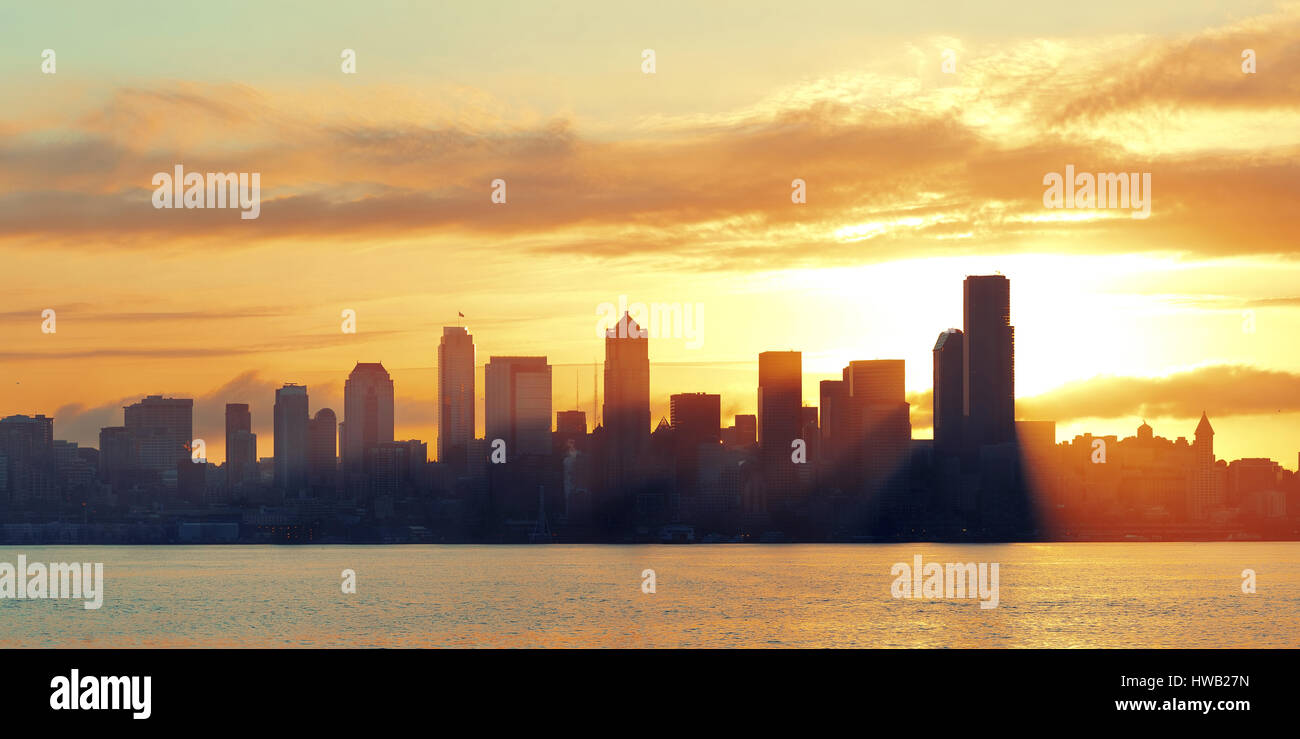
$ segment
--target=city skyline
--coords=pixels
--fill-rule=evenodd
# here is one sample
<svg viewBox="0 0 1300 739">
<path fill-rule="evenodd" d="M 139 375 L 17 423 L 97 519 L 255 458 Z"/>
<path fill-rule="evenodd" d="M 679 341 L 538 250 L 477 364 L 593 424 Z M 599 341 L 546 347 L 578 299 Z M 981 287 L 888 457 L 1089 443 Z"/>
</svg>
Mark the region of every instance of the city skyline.
<svg viewBox="0 0 1300 739">
<path fill-rule="evenodd" d="M 610 380 L 607 372 L 603 372 L 604 362 L 597 361 L 588 365 L 580 364 L 568 365 L 547 363 L 547 370 L 551 375 L 551 411 L 549 415 L 550 430 L 556 430 L 556 413 L 563 411 L 581 411 L 585 413 L 589 428 L 595 428 L 597 418 L 603 420 L 609 402 L 605 395 L 604 384 Z M 933 439 L 935 419 L 933 411 L 935 400 L 934 388 L 942 385 L 938 374 L 937 355 L 945 341 L 956 345 L 958 351 L 957 366 L 960 370 L 966 357 L 965 335 L 961 329 L 944 329 L 939 332 L 939 338 L 929 354 L 937 358 L 924 369 L 934 373 L 935 381 L 931 388 L 921 392 L 909 391 L 904 394 L 911 411 L 907 418 L 912 427 L 911 439 Z M 261 406 L 259 399 L 241 395 L 240 399 L 249 402 L 236 402 L 235 398 L 222 395 L 223 389 L 205 395 L 209 405 L 226 409 L 221 419 L 205 418 L 206 414 L 196 414 L 196 424 L 201 417 L 205 427 L 215 428 L 219 419 L 224 425 L 232 404 L 262 409 L 264 413 L 248 412 L 252 418 L 250 429 L 260 428 L 265 432 L 261 437 L 256 433 L 250 434 L 258 445 L 258 458 L 269 458 L 275 455 L 263 453 L 271 450 L 261 444 L 274 444 L 275 402 Z M 746 405 L 743 399 L 745 391 L 728 393 L 696 388 L 669 388 L 663 397 L 659 397 L 653 392 L 649 393 L 650 421 L 647 425 L 646 438 L 660 419 L 667 419 L 671 413 L 671 396 L 684 393 L 711 393 L 721 397 L 721 416 L 725 420 L 745 415 L 759 416 L 759 401 Z M 1140 413 L 1122 420 L 1129 424 L 1116 429 L 1112 425 L 1104 429 L 1079 429 L 1077 433 L 1066 435 L 1059 432 L 1063 424 L 1055 419 L 1032 417 L 1017 412 L 1015 421 L 1054 421 L 1057 431 L 1055 443 L 1066 443 L 1076 436 L 1122 436 L 1125 430 L 1133 428 L 1131 421 L 1137 419 L 1171 425 L 1182 419 L 1162 415 Z M 843 372 L 835 375 L 803 372 L 801 361 L 800 388 L 802 406 L 815 409 L 821 406 L 826 395 L 826 382 L 848 381 L 847 366 Z M 485 378 L 490 360 L 483 362 L 474 361 L 474 379 L 469 382 L 470 388 L 482 388 L 482 391 L 474 394 L 475 411 L 471 438 L 484 439 L 487 420 L 487 383 Z M 226 432 L 218 435 L 194 436 L 204 440 L 208 454 L 207 458 L 214 463 L 225 463 L 227 458 L 226 445 L 230 436 L 230 429 L 222 424 Z M 394 424 L 394 427 L 406 432 L 421 429 L 430 430 L 427 436 L 393 431 L 394 436 L 384 440 L 391 441 L 397 437 L 424 440 L 437 450 L 440 438 L 439 427 L 436 421 L 421 426 Z M 474 357 L 478 352 L 475 336 L 467 326 L 442 326 L 444 342 L 448 336 L 458 336 L 467 341 L 469 356 Z M 333 412 L 331 407 L 335 405 L 342 409 L 345 405 L 342 395 L 335 396 L 327 389 L 324 401 L 312 401 L 313 414 L 321 409 Z M 108 430 L 110 425 L 99 427 L 90 437 L 73 438 L 59 437 L 64 440 L 78 443 L 82 446 L 97 446 L 103 431 Z M 430 369 L 435 378 L 429 398 L 413 398 L 409 395 L 397 396 L 420 403 L 432 401 L 431 405 L 437 405 L 437 384 L 440 374 L 436 365 Z M 780 354 L 789 352 L 768 350 L 757 352 L 753 364 L 756 388 L 760 388 L 762 354 Z M 307 387 L 293 381 L 279 385 L 267 381 L 266 385 L 277 398 L 284 388 L 300 388 L 305 392 Z M 180 398 L 194 402 L 197 398 L 190 398 L 178 393 L 148 393 L 137 396 L 143 402 L 152 398 Z M 555 367 L 563 367 L 575 380 L 575 393 L 565 394 L 563 375 L 554 371 Z M 1278 462 L 1288 469 L 1300 464 L 1293 453 L 1279 456 L 1262 455 Z M 58 420 L 48 409 L 34 412 L 12 411 L 4 415 L 43 416 Z M 847 364 L 856 364 L 867 362 L 896 362 L 903 367 L 909 363 L 901 359 L 876 359 L 868 360 L 852 359 Z M 1259 458 L 1260 454 L 1247 449 L 1242 453 L 1234 453 L 1236 459 Z M 651 371 L 648 380 L 653 388 L 654 368 L 658 365 L 647 356 L 646 362 Z M 1220 408 L 1213 408 L 1216 419 L 1232 418 L 1232 411 L 1220 412 Z M 388 413 L 396 418 L 404 405 L 390 401 L 392 408 Z M 375 367 L 387 370 L 381 362 L 368 363 L 359 362 L 355 365 L 362 368 Z M 616 334 L 624 322 L 621 318 L 608 329 L 611 335 Z M 602 407 L 596 415 L 592 413 L 598 389 Z M 1007 281 L 1003 275 L 989 276 L 967 275 L 977 277 Z M 346 411 L 338 421 L 341 435 L 345 427 Z M 343 458 L 344 438 L 339 436 L 339 460 Z M 605 375 L 599 388 L 593 387 L 593 381 L 601 374 Z M 465 361 L 464 348 L 456 361 L 461 364 L 461 375 Z M 529 358 L 492 355 L 496 359 L 507 360 Z M 1280 444 L 1290 444 L 1300 449 L 1299 442 L 1293 442 L 1287 437 Z M 649 339 L 646 343 L 652 350 L 661 341 Z M 396 392 L 397 383 L 389 379 L 390 392 Z M 1242 449 L 1239 443 L 1228 445 L 1229 449 Z M 962 370 L 959 379 L 964 380 L 968 373 Z M 1012 403 L 1013 407 L 1023 399 L 1016 397 Z M 959 410 L 969 412 L 963 401 Z M 235 390 L 236 395 L 250 392 L 246 390 Z M 307 442 L 304 437 L 302 454 L 306 455 L 305 448 Z M 560 404 L 565 397 L 571 401 L 566 405 Z M 634 321 L 630 321 L 633 330 L 639 330 Z M 548 356 L 539 356 L 540 361 L 547 362 Z M 1010 291 L 1005 291 L 1004 300 L 1009 299 Z M 306 476 L 304 456 L 302 475 Z M 917 435 L 918 422 L 923 433 Z M 964 402 L 965 392 L 959 392 L 960 397 Z M 1207 408 L 1201 408 L 1201 413 L 1209 412 Z M 271 420 L 259 419 L 259 414 Z M 436 461 L 446 461 L 439 455 Z M 955 339 L 947 338 L 955 332 Z M 753 390 L 749 390 L 750 397 L 754 397 Z M 430 461 L 435 461 L 435 456 L 431 454 Z M 330 388 L 328 380 L 323 386 Z M 306 418 L 304 424 L 312 419 Z M 908 368 L 909 375 L 913 370 Z"/>
<path fill-rule="evenodd" d="M 395 438 L 395 383 L 381 362 L 356 362 L 345 383 L 344 416 L 312 404 L 307 385 L 286 383 L 274 392 L 272 457 L 257 457 L 251 410 L 245 402 L 224 405 L 225 433 L 243 461 L 221 470 L 207 458 L 206 441 L 194 434 L 194 399 L 151 395 L 123 408 L 124 425 L 101 428 L 99 450 L 58 439 L 53 417 L 12 415 L 0 419 L 0 488 L 6 513 L 33 520 L 80 510 L 88 536 L 149 540 L 173 536 L 143 527 L 141 518 L 161 514 L 178 532 L 230 541 L 394 540 L 519 541 L 694 541 L 697 527 L 713 540 L 809 541 L 944 540 L 1030 540 L 1084 537 L 1289 537 L 1299 502 L 1300 474 L 1266 458 L 1219 459 L 1209 413 L 1203 410 L 1191 439 L 1159 437 L 1145 420 L 1132 437 L 1086 433 L 1058 445 L 1055 419 L 1026 418 L 1015 410 L 1015 341 L 1010 280 L 1004 275 L 968 275 L 963 281 L 962 329 L 942 329 L 932 351 L 939 441 L 914 438 L 902 359 L 850 360 L 835 380 L 820 380 L 816 407 L 803 398 L 803 354 L 789 349 L 758 353 L 757 413 L 723 417 L 721 395 L 690 390 L 669 396 L 670 418 L 650 419 L 650 332 L 626 311 L 601 332 L 606 357 L 600 415 L 589 427 L 584 410 L 553 408 L 554 371 L 545 356 L 491 355 L 485 367 L 485 436 L 465 424 L 464 454 L 430 460 L 428 440 Z M 464 375 L 476 351 L 468 329 L 446 327 L 460 372 L 442 373 L 436 392 L 448 416 L 466 399 Z"/>
</svg>

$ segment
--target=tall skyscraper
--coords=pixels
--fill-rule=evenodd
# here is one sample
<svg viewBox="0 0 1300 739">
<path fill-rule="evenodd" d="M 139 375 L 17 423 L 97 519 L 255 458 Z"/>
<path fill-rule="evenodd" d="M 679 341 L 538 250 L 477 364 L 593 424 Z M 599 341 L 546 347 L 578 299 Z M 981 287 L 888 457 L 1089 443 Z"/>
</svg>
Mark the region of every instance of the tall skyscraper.
<svg viewBox="0 0 1300 739">
<path fill-rule="evenodd" d="M 0 420 L 0 501 L 21 506 L 33 500 L 52 499 L 55 491 L 55 463 L 53 429 L 53 419 L 42 415 L 33 416 L 15 415 Z"/>
<path fill-rule="evenodd" d="M 759 369 L 757 433 L 769 505 L 797 497 L 800 477 L 792 456 L 794 440 L 802 437 L 802 362 L 801 351 L 767 351 L 759 354 Z"/>
<path fill-rule="evenodd" d="M 154 394 L 124 408 L 124 424 L 131 439 L 132 455 L 132 468 L 146 472 L 159 474 L 175 472 L 179 463 L 190 461 L 190 448 L 193 438 L 193 399 L 165 398 Z"/>
<path fill-rule="evenodd" d="M 438 350 L 439 410 L 439 431 L 437 451 L 438 461 L 462 467 L 466 464 L 469 442 L 475 438 L 475 349 L 472 337 L 464 327 L 444 327 Z"/>
<path fill-rule="evenodd" d="M 606 484 L 612 493 L 624 495 L 630 494 L 631 473 L 649 443 L 650 425 L 648 334 L 626 312 L 619 322 L 606 331 L 605 346 L 603 421 L 605 445 Z"/>
<path fill-rule="evenodd" d="M 905 364 L 903 360 L 865 360 L 852 362 L 841 373 L 845 384 L 844 440 L 842 480 L 847 490 L 856 492 L 867 507 L 861 511 L 873 515 L 901 513 L 900 507 L 909 503 L 906 497 L 911 446 L 910 406 L 905 399 Z"/>
<path fill-rule="evenodd" d="M 966 441 L 971 448 L 1015 441 L 1014 360 L 1014 329 L 1010 323 L 1009 279 L 1001 275 L 968 276 L 964 282 L 963 403 Z"/>
<path fill-rule="evenodd" d="M 115 491 L 125 487 L 126 479 L 134 465 L 134 454 L 130 433 L 124 426 L 101 428 L 99 435 L 99 479 L 110 484 Z"/>
<path fill-rule="evenodd" d="M 225 465 L 228 487 L 232 489 L 243 481 L 255 471 L 256 455 L 256 448 L 249 449 L 249 439 L 255 439 L 251 431 L 251 414 L 248 404 L 240 403 L 228 403 L 225 407 Z"/>
<path fill-rule="evenodd" d="M 362 363 L 358 362 L 345 383 L 344 398 L 344 426 L 340 426 L 343 443 L 341 450 L 344 470 L 350 474 L 365 472 L 369 467 L 372 451 L 379 443 L 394 441 L 394 385 L 388 373 L 381 363 Z"/>
<path fill-rule="evenodd" d="M 552 369 L 544 357 L 492 356 L 485 368 L 485 433 L 489 443 L 496 439 L 504 439 L 508 461 L 524 454 L 544 455 L 552 452 L 551 426 Z"/>
<path fill-rule="evenodd" d="M 766 452 L 779 452 L 789 457 L 792 440 L 799 437 L 801 422 L 802 392 L 802 372 L 801 351 L 767 351 L 759 354 L 759 374 L 757 428 L 758 445 Z"/>
<path fill-rule="evenodd" d="M 319 410 L 309 422 L 308 429 L 308 477 L 310 486 L 333 487 L 337 468 L 337 455 L 336 451 L 337 423 L 336 416 L 332 409 L 325 408 Z"/>
<path fill-rule="evenodd" d="M 275 392 L 274 417 L 274 482 L 276 487 L 290 496 L 301 494 L 305 490 L 307 481 L 308 439 L 308 396 L 306 386 L 289 383 Z"/>
<path fill-rule="evenodd" d="M 1204 411 L 1194 433 L 1193 452 L 1193 474 L 1190 489 L 1189 514 L 1192 519 L 1203 520 L 1220 504 L 1215 474 L 1214 431 Z"/>
<path fill-rule="evenodd" d="M 942 455 L 956 455 L 962 450 L 964 407 L 963 391 L 964 379 L 964 336 L 962 330 L 951 328 L 940 333 L 933 349 L 933 420 L 935 452 Z"/>
<path fill-rule="evenodd" d="M 670 424 L 673 431 L 674 453 L 678 491 L 695 494 L 701 445 L 708 447 L 718 447 L 721 443 L 721 396 L 717 394 L 699 393 L 684 393 L 670 395 Z"/>
</svg>

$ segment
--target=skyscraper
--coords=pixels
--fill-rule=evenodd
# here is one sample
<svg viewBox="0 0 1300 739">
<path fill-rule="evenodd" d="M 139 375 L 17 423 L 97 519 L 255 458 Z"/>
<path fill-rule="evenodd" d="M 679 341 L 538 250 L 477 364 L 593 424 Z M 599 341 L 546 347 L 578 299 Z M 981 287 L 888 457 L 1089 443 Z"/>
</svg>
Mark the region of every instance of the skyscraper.
<svg viewBox="0 0 1300 739">
<path fill-rule="evenodd" d="M 960 453 L 962 446 L 962 433 L 964 413 L 963 387 L 964 383 L 964 335 L 960 329 L 950 328 L 940 333 L 933 349 L 933 420 L 935 452 L 942 455 L 954 455 Z"/>
<path fill-rule="evenodd" d="M 329 408 L 319 409 L 308 425 L 308 477 L 310 486 L 329 488 L 334 486 L 337 467 L 336 441 L 337 437 L 337 422 L 335 413 Z"/>
<path fill-rule="evenodd" d="M 485 432 L 489 443 L 496 439 L 505 440 L 508 460 L 524 454 L 546 455 L 552 451 L 551 426 L 552 368 L 544 357 L 492 356 L 485 368 Z"/>
<path fill-rule="evenodd" d="M 649 443 L 650 425 L 648 335 L 626 312 L 619 322 L 606 331 L 605 347 L 603 420 L 605 445 L 606 484 L 612 493 L 626 495 L 630 493 L 631 472 Z"/>
<path fill-rule="evenodd" d="M 1203 520 L 1220 504 L 1215 476 L 1214 431 L 1204 411 L 1194 433 L 1193 452 L 1193 474 L 1190 489 L 1189 514 L 1192 519 Z"/>
<path fill-rule="evenodd" d="M 368 469 L 371 452 L 379 443 L 394 441 L 394 385 L 388 373 L 381 363 L 362 363 L 358 362 L 345 383 L 344 396 L 344 420 L 340 435 L 343 442 L 341 452 L 344 469 L 349 474 L 363 473 Z"/>
<path fill-rule="evenodd" d="M 154 474 L 175 472 L 179 463 L 190 461 L 190 446 L 192 441 L 193 399 L 165 398 L 154 394 L 124 408 L 124 425 L 131 439 L 132 468 Z"/>
<path fill-rule="evenodd" d="M 32 500 L 52 498 L 55 488 L 54 442 L 53 437 L 53 419 L 42 415 L 33 416 L 15 415 L 0 420 L 0 502 L 8 502 L 16 506 L 20 506 Z"/>
<path fill-rule="evenodd" d="M 438 349 L 439 413 L 438 417 L 439 431 L 437 451 L 438 461 L 462 467 L 466 464 L 469 441 L 475 438 L 475 350 L 472 336 L 465 327 L 443 327 L 443 335 Z"/>
<path fill-rule="evenodd" d="M 290 496 L 301 494 L 306 489 L 308 449 L 308 396 L 306 386 L 289 383 L 275 392 L 273 441 L 274 455 L 274 482 L 276 487 Z"/>
<path fill-rule="evenodd" d="M 802 372 L 801 351 L 767 351 L 759 354 L 759 372 L 757 430 L 758 444 L 766 452 L 779 452 L 789 457 L 792 440 L 799 437 L 801 422 L 802 392 Z"/>
<path fill-rule="evenodd" d="M 801 351 L 767 351 L 759 354 L 759 369 L 757 434 L 769 502 L 788 500 L 796 496 L 799 477 L 792 454 L 794 440 L 801 437 L 802 405 L 802 362 Z"/>
<path fill-rule="evenodd" d="M 232 489 L 245 480 L 251 470 L 255 470 L 256 454 L 255 446 L 250 449 L 249 440 L 255 438 L 251 432 L 251 414 L 248 404 L 240 403 L 228 403 L 225 407 L 225 447 L 227 486 Z"/>
<path fill-rule="evenodd" d="M 966 442 L 973 449 L 982 446 L 1012 442 L 1015 438 L 1014 363 L 1014 329 L 1010 323 L 1009 302 L 1009 280 L 1003 275 L 968 276 L 964 282 L 963 402 Z"/>
<path fill-rule="evenodd" d="M 866 360 L 851 362 L 843 374 L 847 387 L 847 419 L 850 454 L 868 500 L 875 500 L 882 495 L 885 505 L 901 504 L 907 481 L 906 475 L 911 443 L 910 407 L 905 398 L 905 360 Z"/>
<path fill-rule="evenodd" d="M 678 490 L 694 494 L 696 490 L 699 457 L 701 445 L 716 447 L 721 445 L 721 396 L 717 394 L 699 393 L 683 393 L 670 396 L 670 424 L 673 431 L 674 453 Z"/>
</svg>

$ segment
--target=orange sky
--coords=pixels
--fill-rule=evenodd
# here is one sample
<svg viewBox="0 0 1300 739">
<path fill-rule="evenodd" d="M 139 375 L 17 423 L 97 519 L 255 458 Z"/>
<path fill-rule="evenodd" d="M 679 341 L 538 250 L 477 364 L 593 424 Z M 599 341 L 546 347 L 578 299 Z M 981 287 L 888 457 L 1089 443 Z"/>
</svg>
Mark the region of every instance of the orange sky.
<svg viewBox="0 0 1300 739">
<path fill-rule="evenodd" d="M 852 359 L 905 358 L 917 436 L 929 435 L 930 350 L 938 331 L 961 324 L 961 278 L 1000 270 L 1011 279 L 1020 417 L 1058 420 L 1058 439 L 1082 432 L 1130 434 L 1145 417 L 1162 436 L 1190 435 L 1203 408 L 1213 419 L 1220 457 L 1269 456 L 1293 468 L 1300 445 L 1300 297 L 1294 208 L 1300 166 L 1300 6 L 1251 3 L 1155 15 L 1105 3 L 1103 24 L 1029 9 L 1001 29 L 960 14 L 940 22 L 901 10 L 881 19 L 827 13 L 756 20 L 738 11 L 637 18 L 560 8 L 554 18 L 522 14 L 498 28 L 464 8 L 425 45 L 403 31 L 387 41 L 334 16 L 308 22 L 294 39 L 222 37 L 221 22 L 179 34 L 156 17 L 135 31 L 151 38 L 106 40 L 44 11 L 23 8 L 14 24 L 34 40 L 1 56 L 0 134 L 0 413 L 54 414 L 56 436 L 94 445 L 97 428 L 121 423 L 121 406 L 151 392 L 198 398 L 196 432 L 221 461 L 221 405 L 250 401 L 263 455 L 269 454 L 272 391 L 285 381 L 306 382 L 315 408 L 341 409 L 342 382 L 355 361 L 382 361 L 396 379 L 398 436 L 436 440 L 434 366 L 440 327 L 465 312 L 483 364 L 491 354 L 546 354 L 554 365 L 555 408 L 590 408 L 598 306 L 620 300 L 701 306 L 698 343 L 670 337 L 651 343 L 654 418 L 674 391 L 722 392 L 724 413 L 754 412 L 757 352 L 775 348 L 804 351 L 806 402 L 817 403 L 816 385 Z M 261 217 L 245 221 L 233 210 L 154 210 L 151 177 L 180 163 L 189 171 L 261 173 Z M 1042 177 L 1071 165 L 1088 172 L 1151 172 L 1152 215 L 1044 209 Z M 341 74 L 338 50 L 356 47 L 358 74 Z M 58 50 L 58 73 L 41 75 L 39 50 Z M 358 334 L 339 331 L 342 309 L 358 311 Z M 641 73 L 642 49 L 657 49 L 657 74 Z M 57 333 L 40 332 L 43 309 L 57 310 Z M 791 203 L 792 179 L 807 181 L 807 203 Z M 507 181 L 507 203 L 490 202 L 491 181 Z M 1241 51 L 1255 50 L 1258 73 L 1242 74 Z M 382 2 L 377 13 L 416 13 Z M 949 48 L 957 69 L 941 71 Z"/>
</svg>

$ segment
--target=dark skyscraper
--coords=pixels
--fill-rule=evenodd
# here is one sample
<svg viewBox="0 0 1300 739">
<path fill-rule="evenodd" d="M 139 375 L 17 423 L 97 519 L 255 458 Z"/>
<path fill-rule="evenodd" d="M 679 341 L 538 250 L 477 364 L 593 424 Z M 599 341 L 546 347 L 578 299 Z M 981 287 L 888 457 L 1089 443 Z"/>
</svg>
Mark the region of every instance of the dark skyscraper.
<svg viewBox="0 0 1300 739">
<path fill-rule="evenodd" d="M 759 354 L 759 372 L 757 432 L 769 502 L 788 500 L 796 496 L 799 476 L 792 456 L 794 452 L 793 440 L 801 438 L 802 404 L 802 362 L 801 351 L 767 351 Z"/>
<path fill-rule="evenodd" d="M 489 444 L 497 438 L 506 442 L 507 460 L 519 455 L 544 455 L 552 452 L 551 423 L 552 393 L 552 368 L 545 357 L 492 356 L 485 368 L 485 431 Z"/>
<path fill-rule="evenodd" d="M 438 376 L 439 386 L 437 458 L 439 462 L 448 463 L 462 469 L 466 463 L 469 442 L 475 438 L 475 349 L 472 337 L 464 327 L 444 327 L 438 350 Z"/>
<path fill-rule="evenodd" d="M 31 416 L 15 415 L 0 420 L 0 503 L 6 502 L 15 505 L 21 505 L 30 501 L 53 497 L 55 483 L 53 425 L 53 419 L 43 415 Z"/>
<path fill-rule="evenodd" d="M 189 462 L 192 437 L 193 399 L 165 398 L 156 395 L 147 397 L 135 404 L 124 408 L 124 423 L 131 440 L 132 468 L 155 474 L 175 471 L 179 462 Z"/>
<path fill-rule="evenodd" d="M 852 361 L 843 374 L 847 387 L 849 454 L 868 500 L 878 500 L 887 505 L 899 505 L 906 488 L 906 470 L 911 444 L 910 406 L 905 399 L 905 364 L 903 360 Z"/>
<path fill-rule="evenodd" d="M 290 383 L 276 391 L 274 409 L 274 482 L 276 487 L 291 496 L 299 494 L 305 489 L 307 481 L 308 425 L 309 424 L 307 387 Z"/>
<path fill-rule="evenodd" d="M 679 491 L 694 494 L 696 486 L 700 445 L 716 447 L 721 444 L 721 396 L 717 394 L 697 393 L 674 394 L 670 398 L 670 424 L 673 431 L 674 453 L 676 464 L 676 478 Z"/>
<path fill-rule="evenodd" d="M 250 450 L 249 439 L 256 440 L 251 431 L 251 414 L 248 404 L 238 403 L 228 403 L 225 407 L 225 447 L 227 486 L 232 489 L 245 480 L 255 470 L 256 456 L 255 444 Z"/>
<path fill-rule="evenodd" d="M 1011 442 L 1015 440 L 1014 363 L 1014 330 L 1010 323 L 1009 279 L 1000 275 L 968 276 L 964 282 L 963 403 L 966 441 L 971 448 Z"/>
<path fill-rule="evenodd" d="M 314 487 L 333 487 L 337 468 L 336 441 L 337 437 L 337 419 L 332 409 L 326 408 L 318 411 L 308 424 L 308 476 L 310 485 Z"/>
<path fill-rule="evenodd" d="M 933 349 L 933 413 L 934 447 L 936 454 L 951 455 L 960 453 L 962 446 L 962 433 L 964 413 L 963 389 L 964 381 L 963 332 L 953 327 L 940 333 Z"/>
<path fill-rule="evenodd" d="M 802 374 L 801 351 L 768 351 L 759 354 L 759 375 L 757 429 L 758 444 L 766 452 L 782 452 L 787 457 L 790 453 L 792 440 L 799 437 L 801 422 L 802 392 Z"/>
<path fill-rule="evenodd" d="M 371 451 L 380 443 L 394 441 L 394 385 L 388 373 L 381 363 L 362 363 L 358 362 L 345 382 L 344 397 L 344 420 L 340 435 L 343 443 L 340 449 L 345 471 L 350 474 L 363 473 L 368 467 L 367 461 Z"/>
<path fill-rule="evenodd" d="M 605 348 L 603 421 L 605 445 L 606 481 L 612 493 L 623 495 L 629 494 L 630 474 L 649 441 L 650 425 L 648 335 L 626 312 L 618 323 L 606 331 Z"/>
</svg>

